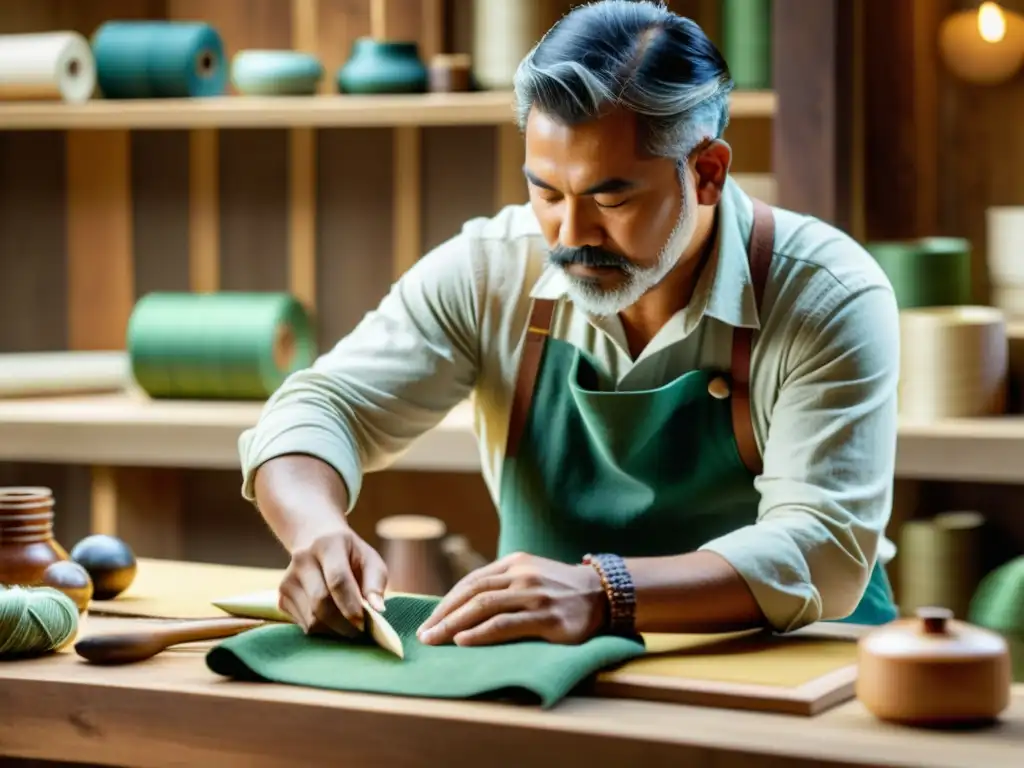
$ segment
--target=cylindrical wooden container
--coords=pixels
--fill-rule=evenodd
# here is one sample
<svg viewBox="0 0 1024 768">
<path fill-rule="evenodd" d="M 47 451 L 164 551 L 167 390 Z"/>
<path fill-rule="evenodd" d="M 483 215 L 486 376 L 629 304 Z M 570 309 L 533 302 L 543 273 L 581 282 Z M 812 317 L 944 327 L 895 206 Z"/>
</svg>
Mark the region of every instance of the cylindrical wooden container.
<svg viewBox="0 0 1024 768">
<path fill-rule="evenodd" d="M 470 91 L 472 84 L 472 63 L 468 54 L 438 54 L 431 59 L 429 66 L 429 88 L 430 92 L 447 93 Z"/>
<path fill-rule="evenodd" d="M 0 489 L 0 585 L 38 586 L 43 584 L 43 576 L 49 566 L 57 562 L 68 559 L 68 554 L 53 537 L 54 502 L 51 490 L 43 487 L 9 487 Z"/>
<path fill-rule="evenodd" d="M 474 0 L 473 11 L 473 34 L 472 57 L 474 77 L 480 88 L 487 90 L 511 89 L 516 69 L 543 34 L 542 4 L 536 0 Z"/>
<path fill-rule="evenodd" d="M 913 615 L 918 609 L 936 605 L 947 606 L 958 619 L 968 618 L 971 598 L 981 579 L 984 518 L 980 513 L 970 511 L 941 513 L 930 519 L 907 521 L 900 530 L 900 543 L 896 560 L 899 570 L 899 605 L 904 614 Z"/>
<path fill-rule="evenodd" d="M 905 419 L 925 422 L 949 418 L 979 417 L 1004 413 L 1006 408 L 1008 372 L 1008 345 L 1004 315 L 996 308 L 979 306 L 912 308 L 900 312 L 901 364 L 898 398 L 900 416 Z"/>
<path fill-rule="evenodd" d="M 388 592 L 394 592 L 438 596 L 446 594 L 453 584 L 451 568 L 443 547 L 446 531 L 445 523 L 437 518 L 413 515 L 399 515 L 381 519 L 376 526 L 376 533 L 380 543 L 380 552 L 388 570 Z"/>
<path fill-rule="evenodd" d="M 908 725 L 931 727 L 958 727 L 990 723 L 1009 706 L 1012 681 L 1008 645 L 997 633 L 954 619 L 946 608 L 921 608 L 916 618 L 898 620 L 875 629 L 859 640 L 856 695 L 866 709 L 880 719 Z"/>
</svg>

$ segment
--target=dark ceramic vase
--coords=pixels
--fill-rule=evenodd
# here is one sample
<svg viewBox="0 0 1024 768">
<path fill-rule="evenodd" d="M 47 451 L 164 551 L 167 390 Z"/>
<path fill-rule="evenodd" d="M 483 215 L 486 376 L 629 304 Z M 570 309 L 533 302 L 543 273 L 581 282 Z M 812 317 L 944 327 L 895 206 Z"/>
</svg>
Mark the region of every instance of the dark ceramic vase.
<svg viewBox="0 0 1024 768">
<path fill-rule="evenodd" d="M 350 58 L 337 72 L 337 86 L 340 93 L 357 94 L 420 93 L 427 91 L 429 77 L 428 70 L 420 58 L 417 44 L 413 42 L 402 42 L 380 41 L 370 38 L 360 38 L 355 41 Z"/>
</svg>

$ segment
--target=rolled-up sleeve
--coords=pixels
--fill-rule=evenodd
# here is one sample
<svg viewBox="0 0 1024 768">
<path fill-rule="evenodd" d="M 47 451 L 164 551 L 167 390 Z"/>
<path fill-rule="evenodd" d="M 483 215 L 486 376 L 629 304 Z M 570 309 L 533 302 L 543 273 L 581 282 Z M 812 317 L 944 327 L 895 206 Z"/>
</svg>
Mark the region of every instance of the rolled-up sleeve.
<svg viewBox="0 0 1024 768">
<path fill-rule="evenodd" d="M 790 631 L 815 621 L 843 618 L 854 612 L 870 578 L 890 515 L 898 428 L 897 397 L 899 370 L 899 317 L 894 295 L 888 286 L 875 286 L 845 294 L 833 307 L 808 320 L 788 351 L 789 364 L 771 413 L 761 474 L 754 483 L 761 495 L 757 522 L 711 541 L 703 548 L 721 554 L 745 579 L 771 625 L 779 631 Z"/>
<path fill-rule="evenodd" d="M 270 459 L 291 453 L 315 456 L 333 467 L 347 485 L 350 509 L 358 498 L 364 473 L 386 467 L 403 453 L 414 440 L 438 424 L 450 410 L 470 395 L 478 372 L 480 286 L 484 278 L 471 237 L 463 232 L 427 254 L 397 281 L 380 304 L 330 350 L 318 358 L 310 368 L 296 372 L 267 400 L 257 424 L 239 437 L 239 450 L 243 476 L 242 495 L 254 502 L 253 479 L 258 468 Z"/>
</svg>

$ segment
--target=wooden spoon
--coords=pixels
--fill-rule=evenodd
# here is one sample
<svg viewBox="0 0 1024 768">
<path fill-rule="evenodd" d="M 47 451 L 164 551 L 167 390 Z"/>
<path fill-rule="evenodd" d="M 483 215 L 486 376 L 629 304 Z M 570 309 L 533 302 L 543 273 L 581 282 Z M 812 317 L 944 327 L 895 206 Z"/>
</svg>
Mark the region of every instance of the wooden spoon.
<svg viewBox="0 0 1024 768">
<path fill-rule="evenodd" d="M 97 635 L 84 638 L 74 645 L 76 653 L 91 662 L 98 664 L 124 664 L 146 660 L 175 644 L 225 638 L 264 625 L 265 621 L 230 617 L 187 621 L 128 632 Z"/>
</svg>

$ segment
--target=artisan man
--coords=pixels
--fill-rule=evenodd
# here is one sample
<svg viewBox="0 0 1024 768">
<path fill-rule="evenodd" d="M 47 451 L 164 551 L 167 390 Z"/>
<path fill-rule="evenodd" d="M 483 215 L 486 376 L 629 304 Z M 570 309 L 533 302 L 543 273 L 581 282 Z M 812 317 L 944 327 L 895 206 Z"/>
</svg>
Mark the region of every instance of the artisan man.
<svg viewBox="0 0 1024 768">
<path fill-rule="evenodd" d="M 381 558 L 345 521 L 357 501 L 363 473 L 380 469 L 472 395 L 484 472 L 500 515 L 499 558 L 456 584 L 419 631 L 423 643 L 491 644 L 529 638 L 576 644 L 600 632 L 713 631 L 762 626 L 785 632 L 824 619 L 879 625 L 897 615 L 883 567 L 894 551 L 883 535 L 890 513 L 897 429 L 898 313 L 892 289 L 869 255 L 848 236 L 819 220 L 754 202 L 730 178 L 731 148 L 722 140 L 732 85 L 725 61 L 696 24 L 652 3 L 609 0 L 579 7 L 561 20 L 523 61 L 514 82 L 519 121 L 525 135 L 529 204 L 469 222 L 402 277 L 374 311 L 308 370 L 295 373 L 268 402 L 258 424 L 240 440 L 246 495 L 292 555 L 280 592 L 281 606 L 307 631 L 349 632 L 362 623 L 361 597 L 379 607 L 387 576 Z"/>
</svg>

